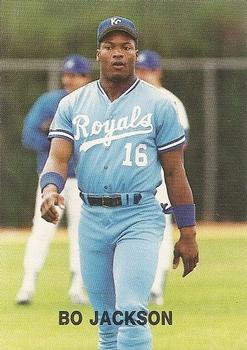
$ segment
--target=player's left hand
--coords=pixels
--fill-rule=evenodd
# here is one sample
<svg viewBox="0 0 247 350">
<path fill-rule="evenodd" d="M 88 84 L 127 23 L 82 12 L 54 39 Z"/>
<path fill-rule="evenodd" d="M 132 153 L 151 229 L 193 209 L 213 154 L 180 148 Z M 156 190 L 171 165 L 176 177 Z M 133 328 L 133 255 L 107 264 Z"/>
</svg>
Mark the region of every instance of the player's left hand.
<svg viewBox="0 0 247 350">
<path fill-rule="evenodd" d="M 195 236 L 195 228 L 193 227 L 190 228 L 188 227 L 181 229 L 181 236 L 177 243 L 176 243 L 174 247 L 174 252 L 173 267 L 175 270 L 178 266 L 181 257 L 184 267 L 184 271 L 182 277 L 184 277 L 188 274 L 193 271 L 199 261 L 198 245 L 197 244 Z"/>
</svg>

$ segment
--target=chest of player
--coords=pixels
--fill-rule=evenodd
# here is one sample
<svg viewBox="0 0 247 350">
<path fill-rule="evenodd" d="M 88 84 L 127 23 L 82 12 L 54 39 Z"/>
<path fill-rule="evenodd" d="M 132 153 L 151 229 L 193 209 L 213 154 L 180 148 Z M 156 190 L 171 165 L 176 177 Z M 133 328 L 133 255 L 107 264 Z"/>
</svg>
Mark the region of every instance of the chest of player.
<svg viewBox="0 0 247 350">
<path fill-rule="evenodd" d="M 113 142 L 116 143 L 130 142 L 139 143 L 145 143 L 152 144 L 156 135 L 154 116 L 155 118 L 154 108 L 139 100 L 132 101 L 125 98 L 113 101 L 114 102 L 106 101 L 101 95 L 93 98 L 89 98 L 74 109 L 73 114 L 71 119 L 75 143 L 79 150 L 84 152 L 96 145 L 102 145 L 108 148 Z"/>
</svg>

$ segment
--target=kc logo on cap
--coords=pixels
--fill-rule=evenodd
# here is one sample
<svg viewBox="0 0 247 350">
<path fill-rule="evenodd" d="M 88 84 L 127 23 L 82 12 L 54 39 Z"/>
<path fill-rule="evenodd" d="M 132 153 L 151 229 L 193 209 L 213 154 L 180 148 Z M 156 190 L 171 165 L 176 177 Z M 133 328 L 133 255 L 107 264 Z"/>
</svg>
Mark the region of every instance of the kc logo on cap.
<svg viewBox="0 0 247 350">
<path fill-rule="evenodd" d="M 75 63 L 74 62 L 71 58 L 70 61 L 69 59 L 66 63 L 65 61 L 64 67 L 70 69 L 74 66 Z"/>
<path fill-rule="evenodd" d="M 112 18 L 111 19 L 111 25 L 115 25 L 122 22 L 120 18 L 114 17 Z"/>
<path fill-rule="evenodd" d="M 106 34 L 107 34 L 114 31 L 122 31 L 128 33 L 137 43 L 138 35 L 138 34 L 134 23 L 130 20 L 129 19 L 118 16 L 113 16 L 115 17 L 108 18 L 101 22 L 98 27 L 97 34 L 97 43 L 101 42 Z"/>
<path fill-rule="evenodd" d="M 65 58 L 63 65 L 62 70 L 64 73 L 69 73 L 74 74 L 85 75 L 90 74 L 91 68 L 90 62 L 84 57 L 78 54 L 74 54 L 76 55 L 71 55 Z"/>
</svg>

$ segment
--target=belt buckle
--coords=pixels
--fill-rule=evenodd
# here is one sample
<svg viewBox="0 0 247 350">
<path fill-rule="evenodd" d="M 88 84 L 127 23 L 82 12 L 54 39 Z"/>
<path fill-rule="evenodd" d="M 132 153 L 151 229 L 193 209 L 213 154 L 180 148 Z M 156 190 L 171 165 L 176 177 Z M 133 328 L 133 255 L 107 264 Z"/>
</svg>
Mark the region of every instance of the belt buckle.
<svg viewBox="0 0 247 350">
<path fill-rule="evenodd" d="M 112 197 L 108 196 L 102 196 L 102 207 L 107 207 L 107 208 L 110 206 L 105 204 L 105 199 L 108 198 L 110 199 Z"/>
</svg>

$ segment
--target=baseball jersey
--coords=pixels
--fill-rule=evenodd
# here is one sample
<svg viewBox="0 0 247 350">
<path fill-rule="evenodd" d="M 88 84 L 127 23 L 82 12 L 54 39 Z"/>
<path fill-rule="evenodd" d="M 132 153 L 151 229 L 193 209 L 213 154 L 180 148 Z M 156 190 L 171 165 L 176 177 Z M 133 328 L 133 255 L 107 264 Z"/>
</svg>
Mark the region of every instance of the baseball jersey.
<svg viewBox="0 0 247 350">
<path fill-rule="evenodd" d="M 65 90 L 59 89 L 61 90 L 56 90 L 45 93 L 39 97 L 30 110 L 24 121 L 22 136 L 22 142 L 25 148 L 35 151 L 37 155 L 37 171 L 39 175 L 41 173 L 48 157 L 50 146 L 50 142 L 47 137 L 48 129 L 46 133 L 42 128 L 45 123 L 50 124 L 56 112 L 59 103 L 62 98 L 67 94 Z M 68 177 L 75 177 L 75 174 L 73 161 L 70 161 L 69 166 Z"/>
<path fill-rule="evenodd" d="M 158 158 L 158 152 L 163 152 L 171 150 L 182 145 L 185 141 L 184 131 L 178 119 L 176 110 L 170 98 L 157 88 L 150 85 L 141 80 L 137 79 L 132 86 L 118 98 L 111 102 L 101 86 L 99 81 L 95 81 L 79 89 L 62 99 L 50 128 L 49 138 L 59 137 L 67 139 L 74 143 L 74 158 L 79 189 L 86 193 L 102 194 L 136 192 L 154 192 L 161 182 L 161 166 Z"/>
<path fill-rule="evenodd" d="M 169 96 L 174 103 L 176 107 L 179 120 L 181 124 L 184 129 L 186 137 L 186 143 L 188 143 L 189 133 L 189 123 L 186 111 L 184 106 L 181 100 L 175 95 L 170 91 L 163 87 L 160 87 L 159 89 Z"/>
</svg>

